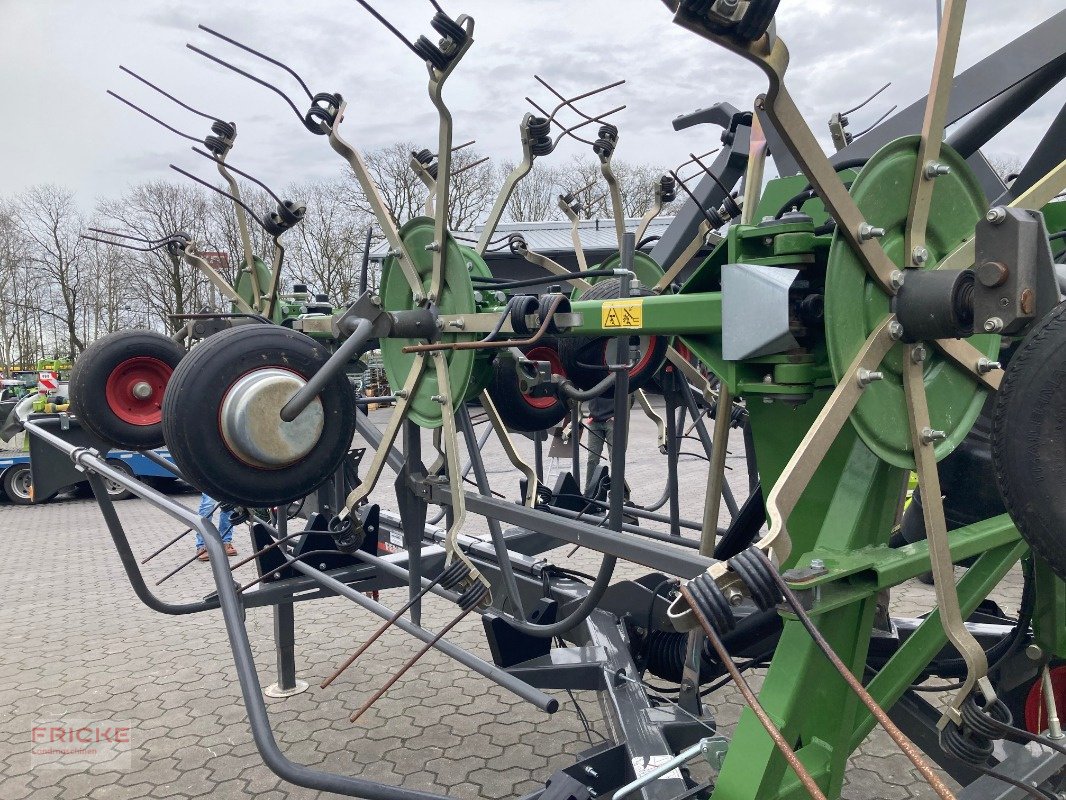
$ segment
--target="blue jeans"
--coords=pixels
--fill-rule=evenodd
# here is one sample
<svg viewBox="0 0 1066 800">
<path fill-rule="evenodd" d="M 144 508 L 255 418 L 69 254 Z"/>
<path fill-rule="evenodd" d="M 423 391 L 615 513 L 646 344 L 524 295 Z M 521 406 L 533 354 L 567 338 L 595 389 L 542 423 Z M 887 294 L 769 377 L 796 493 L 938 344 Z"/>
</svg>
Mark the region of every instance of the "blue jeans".
<svg viewBox="0 0 1066 800">
<path fill-rule="evenodd" d="M 230 520 L 230 513 L 223 511 L 219 513 L 219 530 L 223 543 L 228 543 L 232 541 L 233 533 L 233 526 Z M 213 511 L 216 505 L 216 501 L 206 494 L 202 494 L 199 506 L 198 513 L 201 517 L 208 517 L 213 516 Z M 196 537 L 196 549 L 204 548 L 204 540 L 198 531 Z"/>
</svg>

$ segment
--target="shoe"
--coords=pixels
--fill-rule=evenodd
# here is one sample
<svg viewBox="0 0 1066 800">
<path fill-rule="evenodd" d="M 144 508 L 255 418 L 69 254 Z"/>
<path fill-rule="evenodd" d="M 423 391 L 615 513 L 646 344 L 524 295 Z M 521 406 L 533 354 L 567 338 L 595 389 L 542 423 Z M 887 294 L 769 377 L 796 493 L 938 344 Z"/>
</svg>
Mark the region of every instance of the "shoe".
<svg viewBox="0 0 1066 800">
<path fill-rule="evenodd" d="M 197 550 L 197 556 L 198 560 L 202 562 L 206 562 L 209 560 L 209 556 L 207 552 L 206 547 L 202 547 Z"/>
<path fill-rule="evenodd" d="M 224 545 L 226 554 L 228 557 L 232 557 L 237 556 L 238 552 L 234 545 L 227 541 Z"/>
</svg>

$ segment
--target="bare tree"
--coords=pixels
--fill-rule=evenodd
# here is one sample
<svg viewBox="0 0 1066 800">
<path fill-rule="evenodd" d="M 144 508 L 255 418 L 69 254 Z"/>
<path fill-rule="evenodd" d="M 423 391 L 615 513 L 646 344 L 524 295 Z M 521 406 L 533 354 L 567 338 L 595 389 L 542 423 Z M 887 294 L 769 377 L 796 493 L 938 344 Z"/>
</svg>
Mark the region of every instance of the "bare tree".
<svg viewBox="0 0 1066 800">
<path fill-rule="evenodd" d="M 72 191 L 53 185 L 40 185 L 30 189 L 18 198 L 17 220 L 22 233 L 32 246 L 27 258 L 34 262 L 49 280 L 52 293 L 51 302 L 39 310 L 57 322 L 57 334 L 65 339 L 64 343 L 56 342 L 57 350 L 61 347 L 72 357 L 84 349 L 85 344 L 79 335 L 80 296 L 84 287 L 81 272 L 82 241 L 80 237 L 83 223 Z"/>
<path fill-rule="evenodd" d="M 566 184 L 564 171 L 554 166 L 535 164 L 532 170 L 516 185 L 507 205 L 506 216 L 509 221 L 545 221 L 561 218 L 561 212 L 558 207 L 558 197 L 571 189 Z M 514 163 L 506 163 L 502 165 L 500 180 L 501 183 L 514 168 Z"/>
</svg>

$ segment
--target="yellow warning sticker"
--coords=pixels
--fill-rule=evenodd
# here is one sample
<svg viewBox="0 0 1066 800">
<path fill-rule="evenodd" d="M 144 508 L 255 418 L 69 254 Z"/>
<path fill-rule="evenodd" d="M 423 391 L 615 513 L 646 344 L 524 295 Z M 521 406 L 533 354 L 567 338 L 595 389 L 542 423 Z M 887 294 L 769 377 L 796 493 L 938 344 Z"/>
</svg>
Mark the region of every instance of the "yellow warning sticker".
<svg viewBox="0 0 1066 800">
<path fill-rule="evenodd" d="M 643 298 L 624 299 L 605 301 L 602 306 L 601 327 L 605 329 L 612 328 L 642 328 L 642 312 Z"/>
</svg>

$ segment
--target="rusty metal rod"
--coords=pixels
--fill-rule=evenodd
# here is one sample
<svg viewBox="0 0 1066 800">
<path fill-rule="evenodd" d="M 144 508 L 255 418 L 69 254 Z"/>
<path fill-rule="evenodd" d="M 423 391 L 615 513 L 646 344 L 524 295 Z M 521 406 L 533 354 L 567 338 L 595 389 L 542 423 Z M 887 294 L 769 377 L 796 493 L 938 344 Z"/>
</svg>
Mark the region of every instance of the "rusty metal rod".
<svg viewBox="0 0 1066 800">
<path fill-rule="evenodd" d="M 825 795 L 764 709 L 747 682 L 736 666 L 731 656 L 721 641 L 716 631 L 685 586 L 681 586 L 680 591 L 692 609 L 719 659 L 735 683 L 750 708 L 771 738 L 810 796 L 815 800 L 827 800 Z"/>
<path fill-rule="evenodd" d="M 393 674 L 385 684 L 355 712 L 350 717 L 350 722 L 355 722 L 364 713 L 422 657 L 428 651 L 462 620 L 476 608 L 478 604 L 474 604 L 464 610 L 449 623 L 417 652 L 406 661 L 395 674 Z"/>
<path fill-rule="evenodd" d="M 157 581 L 154 586 L 158 586 L 185 568 L 198 558 L 199 554 L 198 550 L 194 555 Z"/>
<path fill-rule="evenodd" d="M 412 597 L 377 629 L 351 656 L 320 684 L 320 688 L 326 688 L 347 669 L 382 635 L 395 624 L 398 619 L 437 585 L 441 577 L 440 575 L 422 588 L 417 594 Z"/>
<path fill-rule="evenodd" d="M 435 343 L 419 345 L 412 345 L 404 347 L 401 352 L 405 353 L 431 352 L 445 350 L 462 350 L 493 349 L 511 347 L 523 347 L 535 344 L 546 334 L 557 309 L 566 298 L 561 294 L 553 298 L 538 329 L 530 338 L 523 340 L 498 340 L 488 341 L 484 339 L 472 342 Z"/>
<path fill-rule="evenodd" d="M 308 531 L 300 531 L 275 540 L 270 544 L 264 547 L 241 560 L 232 564 L 231 572 L 248 563 L 259 556 L 271 550 L 279 547 L 286 542 L 303 535 Z"/>
<path fill-rule="evenodd" d="M 812 621 L 792 589 L 761 550 L 755 549 L 761 562 L 772 576 L 789 606 L 818 647 L 861 701 L 942 800 L 955 800 L 955 795 L 923 756 L 917 747 L 895 724 L 867 690 L 842 661 Z"/>
</svg>

